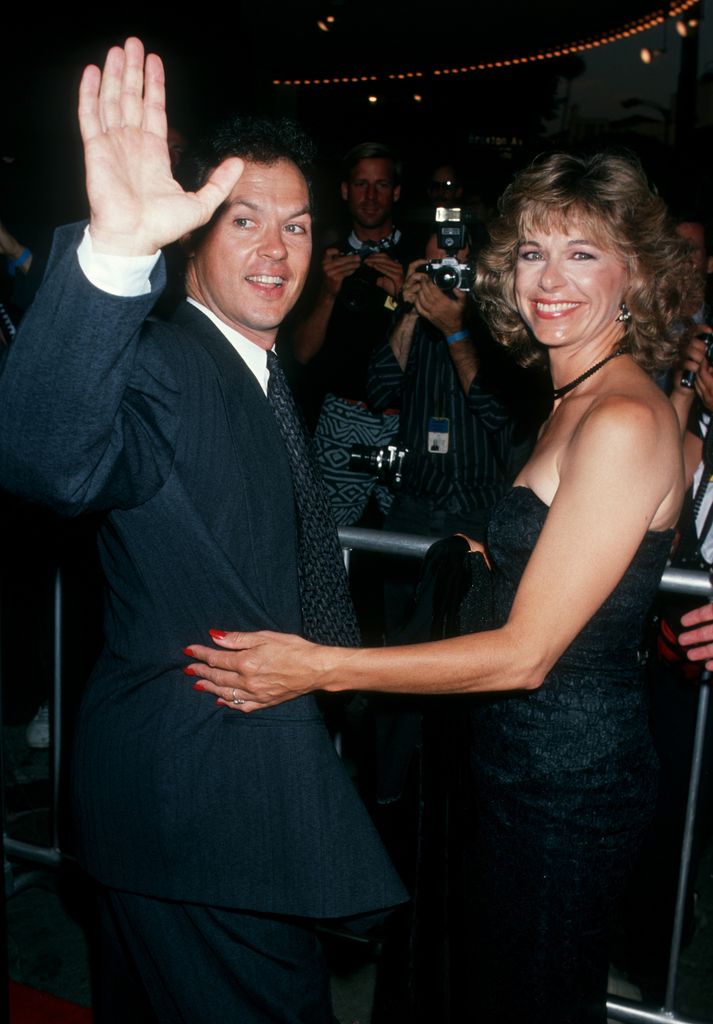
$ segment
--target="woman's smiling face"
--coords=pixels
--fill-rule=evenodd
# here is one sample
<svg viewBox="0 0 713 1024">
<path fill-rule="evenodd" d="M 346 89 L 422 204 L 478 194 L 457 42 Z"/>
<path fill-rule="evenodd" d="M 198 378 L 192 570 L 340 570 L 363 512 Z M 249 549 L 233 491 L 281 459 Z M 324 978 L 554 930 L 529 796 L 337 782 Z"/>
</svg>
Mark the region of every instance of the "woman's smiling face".
<svg viewBox="0 0 713 1024">
<path fill-rule="evenodd" d="M 601 239 L 581 223 L 575 222 L 557 227 L 529 229 L 519 247 L 515 271 L 515 297 L 518 311 L 537 339 L 548 347 L 579 346 L 617 340 L 622 335 L 622 325 L 617 321 L 628 280 L 628 272 L 619 255 L 603 245 Z"/>
</svg>

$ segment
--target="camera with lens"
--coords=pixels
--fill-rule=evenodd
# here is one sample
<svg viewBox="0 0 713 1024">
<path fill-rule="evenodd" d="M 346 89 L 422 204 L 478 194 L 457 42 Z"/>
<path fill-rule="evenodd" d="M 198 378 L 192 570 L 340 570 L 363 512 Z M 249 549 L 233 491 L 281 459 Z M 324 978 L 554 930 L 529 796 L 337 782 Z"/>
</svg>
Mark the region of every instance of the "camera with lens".
<svg viewBox="0 0 713 1024">
<path fill-rule="evenodd" d="M 706 343 L 705 357 L 710 367 L 713 366 L 713 333 L 705 332 L 696 333 L 695 338 Z M 681 377 L 681 386 L 691 389 L 694 387 L 696 372 L 691 370 L 685 370 Z"/>
<path fill-rule="evenodd" d="M 383 305 L 384 299 L 384 292 L 378 288 L 376 282 L 381 275 L 379 271 L 363 262 L 369 255 L 373 255 L 374 250 L 369 249 L 356 254 L 361 258 L 360 266 L 350 275 L 343 280 L 339 293 L 339 300 L 350 312 L 355 313 L 380 309 Z M 352 251 L 341 255 L 355 255 Z"/>
<path fill-rule="evenodd" d="M 410 450 L 395 445 L 375 446 L 356 444 L 351 447 L 349 459 L 349 470 L 354 472 L 367 473 L 374 476 L 382 483 L 395 490 L 400 487 L 402 480 L 404 463 Z"/>
<path fill-rule="evenodd" d="M 467 227 L 461 218 L 461 208 L 438 207 L 436 211 L 436 235 L 438 248 L 446 251 L 447 255 L 443 259 L 429 261 L 425 266 L 425 272 L 437 287 L 444 292 L 449 292 L 454 290 L 469 291 L 475 282 L 475 268 L 469 263 L 461 263 L 458 258 L 458 253 L 468 245 Z"/>
</svg>

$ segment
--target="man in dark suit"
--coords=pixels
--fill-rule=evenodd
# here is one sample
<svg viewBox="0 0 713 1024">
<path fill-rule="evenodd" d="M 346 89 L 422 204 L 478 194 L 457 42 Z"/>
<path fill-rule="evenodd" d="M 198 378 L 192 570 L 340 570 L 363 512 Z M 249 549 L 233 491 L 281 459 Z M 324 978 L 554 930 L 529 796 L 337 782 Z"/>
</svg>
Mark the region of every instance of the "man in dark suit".
<svg viewBox="0 0 713 1024">
<path fill-rule="evenodd" d="M 88 231 L 59 231 L 44 283 L 0 375 L 0 485 L 71 515 L 91 510 L 105 514 L 99 540 L 108 587 L 105 647 L 88 687 L 78 722 L 75 780 L 79 856 L 101 887 L 104 983 L 95 1008 L 96 1021 L 236 1022 L 331 1022 L 327 976 L 312 925 L 313 919 L 357 915 L 401 901 L 404 892 L 333 749 L 318 708 L 309 697 L 248 717 L 191 691 L 181 647 L 220 622 L 356 641 L 335 531 L 303 493 L 300 443 L 273 392 L 281 377 L 270 356 L 278 326 L 299 295 L 309 264 L 311 219 L 303 137 L 294 124 L 236 121 L 215 136 L 193 193 L 182 191 L 169 172 L 162 63 L 135 39 L 109 51 L 103 71 L 90 66 L 82 79 L 79 108 L 91 215 Z M 168 324 L 147 319 L 163 280 L 158 250 L 180 237 L 187 241 L 187 300 Z"/>
</svg>

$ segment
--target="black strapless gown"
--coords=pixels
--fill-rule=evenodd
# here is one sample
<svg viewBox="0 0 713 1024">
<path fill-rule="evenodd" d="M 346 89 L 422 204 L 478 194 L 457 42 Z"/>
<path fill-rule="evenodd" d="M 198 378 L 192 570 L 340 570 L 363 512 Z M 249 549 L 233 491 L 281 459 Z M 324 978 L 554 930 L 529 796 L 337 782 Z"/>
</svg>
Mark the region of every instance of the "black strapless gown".
<svg viewBox="0 0 713 1024">
<path fill-rule="evenodd" d="M 485 698 L 474 708 L 472 762 L 478 806 L 478 834 L 475 857 L 478 913 L 473 1020 L 482 1024 L 605 1024 L 609 924 L 653 810 L 657 766 L 647 726 L 647 704 L 639 655 L 646 614 L 654 598 L 671 543 L 672 532 L 647 534 L 619 585 L 556 664 L 538 691 Z M 529 488 L 516 487 L 495 507 L 487 540 L 494 567 L 496 626 L 506 621 L 517 587 L 549 510 Z"/>
</svg>

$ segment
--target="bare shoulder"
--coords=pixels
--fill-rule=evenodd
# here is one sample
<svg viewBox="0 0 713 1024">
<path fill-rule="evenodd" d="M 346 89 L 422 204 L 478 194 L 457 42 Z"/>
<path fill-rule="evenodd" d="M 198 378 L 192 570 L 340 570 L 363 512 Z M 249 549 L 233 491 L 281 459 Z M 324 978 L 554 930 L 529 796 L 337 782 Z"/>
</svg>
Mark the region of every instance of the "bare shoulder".
<svg viewBox="0 0 713 1024">
<path fill-rule="evenodd" d="M 667 397 L 653 382 L 646 380 L 641 387 L 632 392 L 611 392 L 597 398 L 582 417 L 577 430 L 580 438 L 592 441 L 600 440 L 604 442 L 617 439 L 619 444 L 626 443 L 643 445 L 645 449 L 650 446 L 670 445 L 672 450 L 678 450 L 680 434 L 674 409 Z"/>
<path fill-rule="evenodd" d="M 585 472 L 591 485 L 602 492 L 620 491 L 622 501 L 633 500 L 634 493 L 647 506 L 649 526 L 655 530 L 668 528 L 677 521 L 684 489 L 684 472 L 679 430 L 675 412 L 670 402 L 654 383 L 647 380 L 645 386 L 621 393 L 613 391 L 597 398 L 580 420 L 566 452 L 561 469 L 563 479 L 570 473 L 578 480 Z"/>
</svg>

